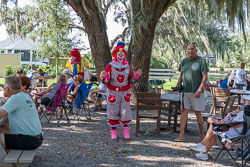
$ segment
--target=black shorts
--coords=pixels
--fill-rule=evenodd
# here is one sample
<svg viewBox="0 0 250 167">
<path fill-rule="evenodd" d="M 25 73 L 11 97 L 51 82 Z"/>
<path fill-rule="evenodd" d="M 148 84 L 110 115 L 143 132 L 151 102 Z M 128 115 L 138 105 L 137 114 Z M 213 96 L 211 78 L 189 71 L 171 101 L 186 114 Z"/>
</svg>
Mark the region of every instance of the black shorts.
<svg viewBox="0 0 250 167">
<path fill-rule="evenodd" d="M 42 135 L 34 137 L 32 136 L 24 135 L 18 134 L 20 135 L 12 134 L 4 134 L 5 144 L 6 149 L 10 149 L 27 150 L 33 150 L 39 147 L 42 143 L 43 139 Z"/>
<path fill-rule="evenodd" d="M 48 106 L 50 103 L 50 107 L 52 104 L 51 99 L 47 97 L 42 97 L 41 100 L 41 104 L 46 105 L 44 106 Z"/>
<path fill-rule="evenodd" d="M 96 93 L 97 98 L 102 98 L 102 94 Z"/>
</svg>

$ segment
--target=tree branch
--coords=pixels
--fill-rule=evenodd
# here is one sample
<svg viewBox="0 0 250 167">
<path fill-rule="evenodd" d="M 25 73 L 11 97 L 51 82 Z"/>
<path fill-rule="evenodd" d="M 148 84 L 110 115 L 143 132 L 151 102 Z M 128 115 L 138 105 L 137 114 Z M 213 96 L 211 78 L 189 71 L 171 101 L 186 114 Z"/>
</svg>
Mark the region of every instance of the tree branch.
<svg viewBox="0 0 250 167">
<path fill-rule="evenodd" d="M 86 31 L 84 27 L 77 25 L 73 23 L 71 23 L 69 24 L 70 28 L 74 28 L 84 31 L 86 34 Z"/>
<path fill-rule="evenodd" d="M 124 28 L 123 32 L 122 33 L 122 34 L 117 35 L 112 41 L 111 39 L 111 44 L 110 48 L 112 49 L 113 48 L 115 43 L 121 38 L 124 38 L 128 33 L 129 28 L 128 27 Z"/>
</svg>

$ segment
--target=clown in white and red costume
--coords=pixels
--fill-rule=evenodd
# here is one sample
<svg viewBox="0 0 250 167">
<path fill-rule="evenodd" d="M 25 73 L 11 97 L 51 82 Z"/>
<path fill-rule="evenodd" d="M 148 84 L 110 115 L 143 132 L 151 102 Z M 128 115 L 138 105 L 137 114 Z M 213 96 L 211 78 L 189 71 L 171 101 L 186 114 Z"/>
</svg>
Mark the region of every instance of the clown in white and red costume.
<svg viewBox="0 0 250 167">
<path fill-rule="evenodd" d="M 115 49 L 112 53 L 113 59 L 106 67 L 105 71 L 102 71 L 100 75 L 101 80 L 105 83 L 108 90 L 108 94 L 107 115 L 109 120 L 109 124 L 112 128 L 111 133 L 111 139 L 117 139 L 117 131 L 116 127 L 121 123 L 123 124 L 123 132 L 125 139 L 130 139 L 129 130 L 128 126 L 132 119 L 132 114 L 130 106 L 130 102 L 131 92 L 130 94 L 131 83 L 134 83 L 138 79 L 142 72 L 139 68 L 133 77 L 132 73 L 131 68 L 126 60 L 127 53 L 124 48 L 125 44 L 120 41 Z"/>
</svg>

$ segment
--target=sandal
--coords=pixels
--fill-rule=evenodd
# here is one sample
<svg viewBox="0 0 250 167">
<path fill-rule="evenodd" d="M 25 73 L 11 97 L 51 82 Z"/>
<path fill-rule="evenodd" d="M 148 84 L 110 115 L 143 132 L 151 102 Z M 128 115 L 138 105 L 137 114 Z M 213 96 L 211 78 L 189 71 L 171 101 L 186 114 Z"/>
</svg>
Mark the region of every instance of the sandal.
<svg viewBox="0 0 250 167">
<path fill-rule="evenodd" d="M 184 136 L 180 136 L 176 138 L 175 141 L 177 142 L 181 142 L 185 140 Z"/>
</svg>

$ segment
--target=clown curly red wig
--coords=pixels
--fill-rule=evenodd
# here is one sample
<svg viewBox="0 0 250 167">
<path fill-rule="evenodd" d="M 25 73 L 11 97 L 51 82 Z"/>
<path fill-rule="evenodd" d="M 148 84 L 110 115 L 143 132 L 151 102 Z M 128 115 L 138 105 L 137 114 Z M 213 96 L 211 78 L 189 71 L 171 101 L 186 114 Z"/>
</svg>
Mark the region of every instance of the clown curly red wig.
<svg viewBox="0 0 250 167">
<path fill-rule="evenodd" d="M 121 48 L 122 50 L 122 51 L 124 54 L 123 65 L 129 64 L 128 63 L 126 60 L 127 53 L 125 49 L 124 48 L 125 44 L 122 42 L 118 42 L 118 43 L 115 49 L 113 50 L 112 55 L 114 58 L 113 60 L 116 62 L 120 62 L 117 60 L 117 54 L 120 50 Z"/>
<path fill-rule="evenodd" d="M 80 63 L 81 59 L 81 56 L 79 50 L 76 48 L 74 48 L 71 52 L 70 50 L 70 54 L 71 56 L 77 58 L 74 60 L 72 60 L 71 64 L 76 63 L 74 62 L 79 63 Z"/>
</svg>

